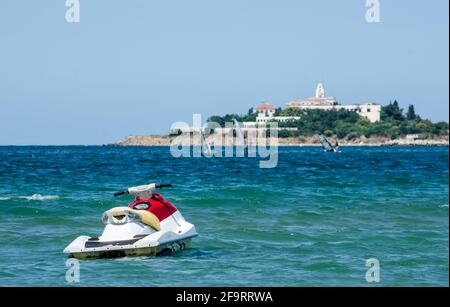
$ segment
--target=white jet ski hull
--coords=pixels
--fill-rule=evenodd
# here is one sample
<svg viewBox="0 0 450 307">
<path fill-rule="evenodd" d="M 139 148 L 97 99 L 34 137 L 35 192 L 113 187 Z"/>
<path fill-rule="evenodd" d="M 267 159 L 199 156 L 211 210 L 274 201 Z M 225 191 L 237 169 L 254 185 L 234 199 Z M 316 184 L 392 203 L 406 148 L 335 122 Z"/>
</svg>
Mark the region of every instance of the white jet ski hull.
<svg viewBox="0 0 450 307">
<path fill-rule="evenodd" d="M 146 256 L 150 257 L 155 256 L 165 256 L 191 247 L 191 238 L 186 239 L 151 247 L 140 246 L 137 244 L 114 245 L 112 244 L 104 247 L 94 248 L 86 248 L 82 250 L 69 252 L 69 257 L 80 259 L 99 259 L 108 258 L 131 257 L 135 257 Z M 115 242 L 115 244 L 120 243 L 120 241 Z"/>
<path fill-rule="evenodd" d="M 98 238 L 92 238 L 88 236 L 81 236 L 77 238 L 64 249 L 64 253 L 69 254 L 69 257 L 84 259 L 113 258 L 131 256 L 157 256 L 166 255 L 186 249 L 191 247 L 191 239 L 198 235 L 194 225 L 185 221 L 182 215 L 177 211 L 171 216 L 160 223 L 160 230 L 156 230 L 140 221 L 134 220 L 120 224 L 115 224 L 107 223 L 102 235 Z"/>
</svg>

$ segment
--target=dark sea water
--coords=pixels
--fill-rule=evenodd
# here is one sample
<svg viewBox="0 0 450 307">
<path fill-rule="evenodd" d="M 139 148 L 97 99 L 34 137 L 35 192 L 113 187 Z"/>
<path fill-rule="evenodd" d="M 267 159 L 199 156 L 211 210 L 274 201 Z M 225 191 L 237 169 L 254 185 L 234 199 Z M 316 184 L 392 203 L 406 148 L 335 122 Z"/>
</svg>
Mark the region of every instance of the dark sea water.
<svg viewBox="0 0 450 307">
<path fill-rule="evenodd" d="M 366 259 L 377 258 L 381 265 L 381 286 L 421 285 L 426 286 L 449 286 L 449 232 L 448 147 L 424 148 L 344 148 L 340 154 L 325 154 L 317 148 L 280 148 L 278 168 L 260 170 L 258 158 L 173 158 L 167 148 L 53 147 L 0 147 L 0 286 L 73 286 L 65 280 L 66 270 L 63 248 L 79 235 L 98 236 L 103 229 L 101 214 L 111 207 L 125 205 L 130 201 L 130 197 L 112 198 L 112 193 L 130 186 L 155 182 L 173 183 L 174 187 L 160 192 L 178 207 L 187 220 L 195 224 L 200 235 L 193 240 L 193 248 L 171 256 L 80 261 L 80 286 L 237 286 L 374 286 L 366 282 Z"/>
</svg>

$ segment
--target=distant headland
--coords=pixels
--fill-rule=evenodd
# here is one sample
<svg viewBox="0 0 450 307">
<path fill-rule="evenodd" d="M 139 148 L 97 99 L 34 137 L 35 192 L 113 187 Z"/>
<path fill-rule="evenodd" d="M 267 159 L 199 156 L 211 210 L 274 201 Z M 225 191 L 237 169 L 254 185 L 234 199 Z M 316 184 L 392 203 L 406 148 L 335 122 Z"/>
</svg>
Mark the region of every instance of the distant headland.
<svg viewBox="0 0 450 307">
<path fill-rule="evenodd" d="M 425 137 L 418 135 L 409 135 L 406 137 L 393 140 L 387 137 L 372 137 L 368 138 L 362 137 L 354 140 L 340 139 L 336 139 L 341 146 L 449 146 L 449 138 L 443 136 Z M 169 146 L 175 142 L 189 144 L 190 139 L 194 136 L 184 135 L 181 138 L 168 135 L 143 135 L 141 136 L 128 136 L 127 138 L 111 144 L 107 144 L 107 146 L 156 146 Z M 279 138 L 279 146 L 322 146 L 319 142 L 319 135 L 315 136 L 305 136 L 295 137 Z M 208 141 L 212 144 L 214 144 L 214 135 L 212 138 L 208 138 Z M 232 144 L 224 144 L 226 146 Z"/>
<path fill-rule="evenodd" d="M 285 104 L 285 108 L 276 108 L 266 101 L 248 110 L 247 114 L 227 114 L 223 116 L 216 115 L 208 118 L 206 126 L 202 131 L 210 144 L 219 143 L 219 139 L 226 135 L 236 135 L 235 128 L 227 126 L 225 123 L 239 122 L 239 128 L 245 137 L 250 133 L 267 133 L 269 124 L 276 123 L 280 146 L 319 146 L 319 135 L 323 134 L 345 146 L 449 146 L 449 124 L 445 122 L 434 123 L 416 114 L 414 106 L 410 104 L 406 112 L 400 108 L 399 103 L 395 100 L 384 106 L 374 102 L 368 102 L 356 104 L 340 104 L 335 97 L 326 96 L 323 83 L 318 83 L 314 97 L 290 100 Z M 186 143 L 199 132 L 197 127 L 183 127 L 170 130 L 169 135 L 153 136 L 130 136 L 110 146 L 168 146 L 174 142 Z"/>
</svg>

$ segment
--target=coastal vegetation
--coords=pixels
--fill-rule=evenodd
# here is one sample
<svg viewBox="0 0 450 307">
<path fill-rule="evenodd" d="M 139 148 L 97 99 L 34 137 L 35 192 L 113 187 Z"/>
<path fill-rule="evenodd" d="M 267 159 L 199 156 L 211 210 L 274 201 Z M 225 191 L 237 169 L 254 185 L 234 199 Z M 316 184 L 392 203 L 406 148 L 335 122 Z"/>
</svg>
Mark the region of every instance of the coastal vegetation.
<svg viewBox="0 0 450 307">
<path fill-rule="evenodd" d="M 379 136 L 388 137 L 391 139 L 396 139 L 411 134 L 421 134 L 435 136 L 447 136 L 449 132 L 449 124 L 445 122 L 434 123 L 429 120 L 423 119 L 416 113 L 413 105 L 409 106 L 405 113 L 396 100 L 382 107 L 381 112 L 381 120 L 373 123 L 367 119 L 358 115 L 357 113 L 341 109 L 327 111 L 314 109 L 312 110 L 302 110 L 294 108 L 288 108 L 283 110 L 277 109 L 277 116 L 298 116 L 302 119 L 277 123 L 280 128 L 278 136 L 284 138 L 288 137 L 309 136 L 323 134 L 329 137 L 333 136 L 338 138 L 351 140 L 364 136 L 367 138 Z M 232 122 L 234 118 L 241 122 L 256 122 L 256 115 L 251 108 L 248 113 L 244 115 L 234 114 L 228 114 L 224 116 L 211 116 L 207 122 L 216 122 L 223 127 L 226 122 Z M 297 128 L 295 130 L 281 128 Z"/>
<path fill-rule="evenodd" d="M 224 116 L 213 116 L 209 117 L 207 121 L 209 122 L 213 122 L 218 123 L 221 127 L 225 127 L 225 123 L 227 122 L 232 123 L 235 118 L 238 122 L 255 122 L 258 114 L 253 112 L 253 108 L 252 108 L 250 109 L 249 109 L 247 114 L 243 115 L 239 114 L 227 114 Z"/>
</svg>

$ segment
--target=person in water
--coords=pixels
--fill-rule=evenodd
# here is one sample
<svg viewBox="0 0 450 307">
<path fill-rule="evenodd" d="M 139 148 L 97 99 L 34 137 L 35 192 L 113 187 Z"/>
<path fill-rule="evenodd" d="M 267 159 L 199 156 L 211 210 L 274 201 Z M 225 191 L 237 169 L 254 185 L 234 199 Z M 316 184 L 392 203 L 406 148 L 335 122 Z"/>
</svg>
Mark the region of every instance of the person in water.
<svg viewBox="0 0 450 307">
<path fill-rule="evenodd" d="M 334 152 L 339 152 L 339 145 L 337 140 L 336 142 L 333 149 Z"/>
</svg>

